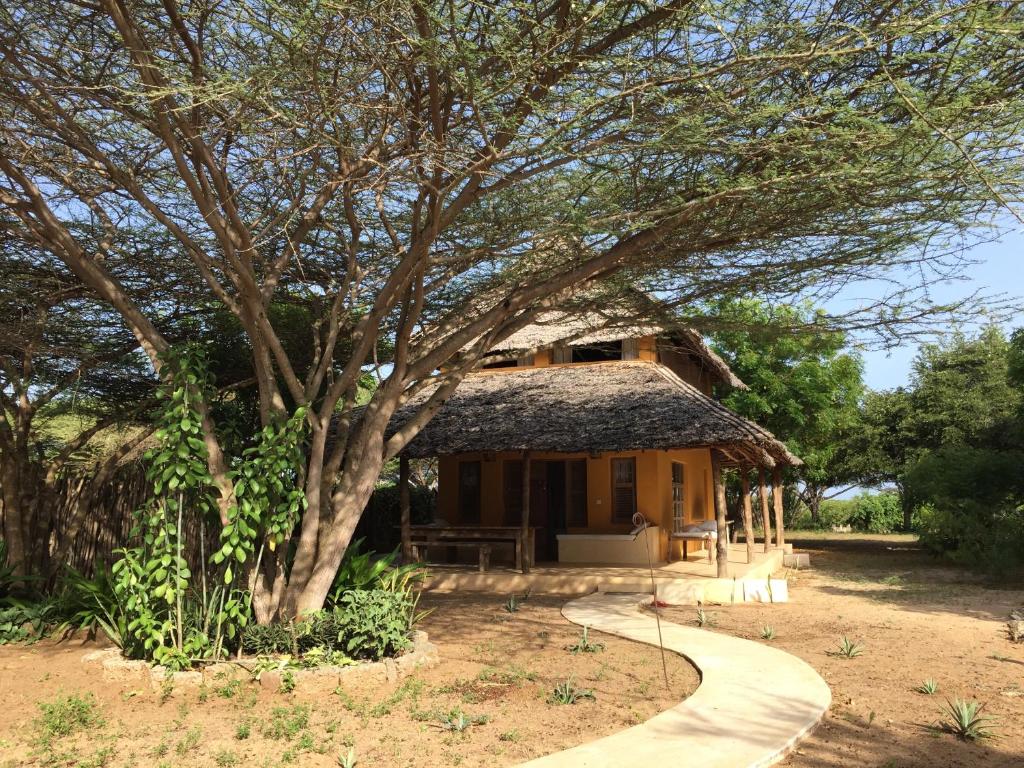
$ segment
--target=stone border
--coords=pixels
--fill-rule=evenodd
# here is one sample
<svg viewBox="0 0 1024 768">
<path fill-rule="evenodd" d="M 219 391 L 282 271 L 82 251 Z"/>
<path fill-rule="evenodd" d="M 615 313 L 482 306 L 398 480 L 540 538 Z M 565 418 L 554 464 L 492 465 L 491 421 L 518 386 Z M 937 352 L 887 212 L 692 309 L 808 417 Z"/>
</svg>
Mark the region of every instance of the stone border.
<svg viewBox="0 0 1024 768">
<path fill-rule="evenodd" d="M 402 655 L 375 662 L 360 662 L 354 665 L 264 670 L 260 675 L 259 685 L 276 690 L 280 687 L 285 670 L 290 672 L 297 691 L 324 690 L 331 691 L 343 682 L 370 681 L 380 683 L 391 683 L 412 675 L 416 670 L 431 668 L 439 663 L 438 649 L 429 639 L 426 632 L 417 630 L 412 633 L 412 647 Z M 125 659 L 117 647 L 91 652 L 83 656 L 82 663 L 98 663 L 102 668 L 103 679 L 112 682 L 130 682 L 149 687 L 154 691 L 163 690 L 169 679 L 172 689 L 180 686 L 191 688 L 218 683 L 235 678 L 241 670 L 250 680 L 257 661 L 249 658 L 206 665 L 200 670 L 171 672 L 164 667 L 151 665 L 144 661 Z"/>
</svg>

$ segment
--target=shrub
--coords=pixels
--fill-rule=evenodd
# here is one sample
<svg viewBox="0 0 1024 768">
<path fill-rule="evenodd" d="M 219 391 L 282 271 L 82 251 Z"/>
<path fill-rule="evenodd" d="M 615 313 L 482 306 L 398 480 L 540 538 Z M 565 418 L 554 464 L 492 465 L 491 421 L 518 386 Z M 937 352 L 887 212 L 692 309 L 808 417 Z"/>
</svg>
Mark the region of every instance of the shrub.
<svg viewBox="0 0 1024 768">
<path fill-rule="evenodd" d="M 899 494 L 892 492 L 862 493 L 854 499 L 854 511 L 851 523 L 855 530 L 873 533 L 889 533 L 901 529 L 903 522 L 903 510 Z"/>
<path fill-rule="evenodd" d="M 550 703 L 562 705 L 569 705 L 574 704 L 581 700 L 595 700 L 594 692 L 590 689 L 579 688 L 575 683 L 571 676 L 567 680 L 556 685 L 548 699 Z"/>
<path fill-rule="evenodd" d="M 841 636 L 838 648 L 835 655 L 845 658 L 854 658 L 863 654 L 864 650 L 864 646 L 860 643 L 851 640 L 845 636 Z"/>
<path fill-rule="evenodd" d="M 993 736 L 989 726 L 992 721 L 992 718 L 981 716 L 985 706 L 975 701 L 966 701 L 956 698 L 952 702 L 946 701 L 945 713 L 946 718 L 941 724 L 942 728 L 963 740 L 973 741 Z"/>
<path fill-rule="evenodd" d="M 56 614 L 51 602 L 34 602 L 11 598 L 7 598 L 5 607 L 0 608 L 0 645 L 17 642 L 32 642 L 45 637 Z"/>
<path fill-rule="evenodd" d="M 409 634 L 415 621 L 415 601 L 409 594 L 380 590 L 351 590 L 343 596 L 334 610 L 334 616 L 340 628 L 341 650 L 355 658 L 381 659 L 406 649 L 410 645 Z"/>
<path fill-rule="evenodd" d="M 35 724 L 45 738 L 65 736 L 87 728 L 94 728 L 103 725 L 104 721 L 98 710 L 94 694 L 88 693 L 83 696 L 74 694 L 64 697 L 59 697 L 51 702 L 42 702 L 38 704 L 41 714 Z"/>
</svg>

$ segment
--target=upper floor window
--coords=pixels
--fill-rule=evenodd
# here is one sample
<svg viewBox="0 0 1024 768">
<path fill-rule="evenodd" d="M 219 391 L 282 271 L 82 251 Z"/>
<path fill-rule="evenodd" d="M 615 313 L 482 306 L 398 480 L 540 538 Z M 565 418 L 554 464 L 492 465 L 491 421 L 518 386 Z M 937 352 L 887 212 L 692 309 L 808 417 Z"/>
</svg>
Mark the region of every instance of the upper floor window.
<svg viewBox="0 0 1024 768">
<path fill-rule="evenodd" d="M 586 363 L 606 361 L 615 361 L 623 359 L 623 342 L 620 340 L 595 344 L 575 346 L 570 346 L 572 363 Z"/>
</svg>

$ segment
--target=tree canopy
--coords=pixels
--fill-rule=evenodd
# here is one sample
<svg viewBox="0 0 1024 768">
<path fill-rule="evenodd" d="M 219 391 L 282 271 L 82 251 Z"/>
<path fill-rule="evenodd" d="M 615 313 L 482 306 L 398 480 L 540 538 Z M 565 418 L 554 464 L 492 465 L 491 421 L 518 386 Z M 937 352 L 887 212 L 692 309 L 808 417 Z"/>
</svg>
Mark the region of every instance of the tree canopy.
<svg viewBox="0 0 1024 768">
<path fill-rule="evenodd" d="M 309 431 L 308 465 L 300 475 L 307 499 L 290 568 L 275 554 L 248 568 L 260 620 L 320 607 L 382 465 L 402 449 L 488 349 L 554 305 L 620 306 L 623 285 L 652 289 L 678 310 L 729 297 L 823 291 L 913 263 L 922 275 L 945 273 L 975 230 L 1012 199 L 1018 184 L 1024 62 L 1018 3 L 899 1 L 881 10 L 869 4 L 816 2 L 519 2 L 266 2 L 262 0 L 70 4 L 56 0 L 13 0 L 0 7 L 0 204 L 22 233 L 119 314 L 157 372 L 172 341 L 160 326 L 166 308 L 151 302 L 153 254 L 139 254 L 125 243 L 139 228 L 159 232 L 192 305 L 224 305 L 245 332 L 263 424 L 281 424 L 293 407 L 303 408 Z M 201 437 L 222 521 L 238 513 L 237 496 L 208 402 L 199 402 Z M 886 327 L 929 313 L 915 287 L 897 288 L 858 319 Z M 269 310 L 283 296 L 310 319 L 309 347 L 296 354 L 285 342 L 291 320 Z M 406 398 L 426 387 L 437 387 L 399 432 L 385 434 L 390 417 Z M 385 361 L 388 366 L 365 408 L 354 412 L 359 379 Z"/>
<path fill-rule="evenodd" d="M 713 310 L 721 329 L 712 334 L 713 345 L 749 389 L 730 392 L 723 401 L 739 413 L 768 428 L 805 462 L 796 472 L 801 485 L 800 497 L 817 522 L 820 505 L 828 489 L 853 482 L 856 476 L 844 452 L 844 437 L 859 427 L 861 400 L 865 391 L 862 379 L 862 360 L 849 350 L 847 336 L 841 332 L 809 330 L 824 321 L 824 313 L 808 305 L 770 307 L 751 299 L 723 302 Z"/>
</svg>

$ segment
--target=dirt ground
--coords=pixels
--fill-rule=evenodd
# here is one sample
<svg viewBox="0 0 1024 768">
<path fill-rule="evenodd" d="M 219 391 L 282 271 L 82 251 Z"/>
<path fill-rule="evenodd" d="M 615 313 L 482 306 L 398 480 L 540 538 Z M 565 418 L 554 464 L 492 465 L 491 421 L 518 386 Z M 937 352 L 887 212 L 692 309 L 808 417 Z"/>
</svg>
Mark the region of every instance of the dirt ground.
<svg viewBox="0 0 1024 768">
<path fill-rule="evenodd" d="M 360 767 L 508 765 L 575 745 L 643 721 L 687 696 L 699 683 L 695 670 L 680 658 L 669 656 L 670 691 L 665 690 L 658 651 L 620 639 L 591 635 L 591 641 L 605 643 L 603 652 L 572 654 L 564 649 L 579 639 L 579 630 L 559 616 L 562 599 L 534 595 L 512 615 L 503 609 L 506 596 L 459 596 L 426 594 L 420 606 L 433 609 L 422 626 L 439 647 L 442 664 L 394 686 L 362 688 L 347 685 L 341 692 L 316 695 L 270 691 L 241 677 L 202 689 L 180 687 L 168 696 L 102 680 L 99 669 L 80 660 L 95 644 L 71 641 L 0 647 L 0 766 L 72 766 L 79 768 L 119 766 L 336 766 L 352 747 Z M 39 705 L 65 695 L 93 693 L 102 722 L 73 735 L 45 739 Z M 571 677 L 578 688 L 592 689 L 595 699 L 562 706 L 548 701 L 553 687 Z M 453 710 L 461 710 L 467 720 L 487 720 L 460 731 L 446 730 L 441 721 Z"/>
<path fill-rule="evenodd" d="M 791 603 L 768 606 L 743 605 L 706 608 L 718 621 L 713 630 L 759 641 L 762 627 L 770 624 L 776 631 L 775 645 L 806 660 L 823 676 L 833 691 L 833 707 L 822 725 L 782 764 L 791 768 L 828 768 L 844 766 L 879 768 L 1024 767 L 1024 645 L 1008 642 L 1005 623 L 1010 609 L 1024 605 L 1024 588 L 996 587 L 965 571 L 942 566 L 904 536 L 796 537 L 795 547 L 811 554 L 811 571 L 789 572 Z M 956 697 L 983 702 L 996 737 L 971 744 L 931 727 L 941 719 L 945 700 Z M 850 660 L 834 654 L 842 634 L 864 645 L 864 653 Z M 695 609 L 671 608 L 662 614 L 679 623 L 694 623 Z M 929 696 L 912 690 L 928 677 L 938 682 L 938 692 Z"/>
</svg>

